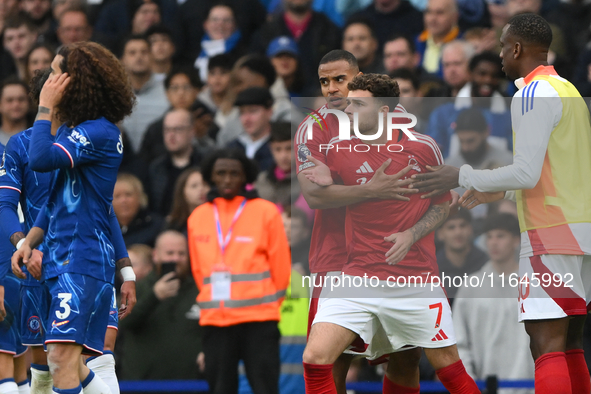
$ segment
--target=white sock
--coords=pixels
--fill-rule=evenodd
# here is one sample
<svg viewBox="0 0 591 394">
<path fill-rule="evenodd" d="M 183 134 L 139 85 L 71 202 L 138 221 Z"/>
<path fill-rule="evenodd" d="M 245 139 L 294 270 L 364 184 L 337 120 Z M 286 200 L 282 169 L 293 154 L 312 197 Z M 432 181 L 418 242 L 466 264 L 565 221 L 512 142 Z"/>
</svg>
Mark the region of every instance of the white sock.
<svg viewBox="0 0 591 394">
<path fill-rule="evenodd" d="M 19 393 L 17 384 L 16 383 L 13 379 L 4 379 L 0 381 L 0 394 L 17 394 Z"/>
<path fill-rule="evenodd" d="M 102 380 L 102 379 L 91 370 L 86 379 L 82 382 L 83 392 L 85 394 L 113 394 L 109 388 Z"/>
<path fill-rule="evenodd" d="M 86 363 L 87 367 L 93 371 L 96 375 L 100 377 L 105 384 L 110 388 L 112 394 L 120 394 L 120 391 L 117 377 L 115 371 L 115 360 L 113 354 L 109 352 L 105 352 L 103 355 L 93 358 L 89 359 Z"/>
<path fill-rule="evenodd" d="M 31 373 L 31 381 L 30 394 L 52 394 L 53 381 L 48 367 L 43 365 L 32 364 L 30 369 Z"/>
<path fill-rule="evenodd" d="M 25 381 L 18 383 L 18 390 L 19 394 L 30 394 L 30 389 L 29 382 L 30 381 L 26 380 Z"/>
</svg>

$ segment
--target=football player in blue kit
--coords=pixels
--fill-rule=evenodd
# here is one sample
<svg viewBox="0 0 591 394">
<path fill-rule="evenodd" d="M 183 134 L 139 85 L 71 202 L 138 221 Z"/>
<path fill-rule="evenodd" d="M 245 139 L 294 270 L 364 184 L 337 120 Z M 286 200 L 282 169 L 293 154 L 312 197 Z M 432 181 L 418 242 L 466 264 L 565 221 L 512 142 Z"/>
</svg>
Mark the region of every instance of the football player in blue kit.
<svg viewBox="0 0 591 394">
<path fill-rule="evenodd" d="M 51 75 L 41 91 L 38 114 L 32 130 L 29 146 L 29 166 L 33 171 L 44 172 L 54 171 L 46 204 L 41 209 L 35 223 L 12 258 L 13 270 L 21 264 L 28 265 L 33 249 L 44 242 L 47 256 L 43 263 L 43 276 L 50 295 L 49 314 L 45 321 L 45 342 L 48 352 L 48 364 L 53 380 L 53 392 L 57 394 L 70 394 L 87 393 L 110 393 L 109 388 L 80 361 L 80 354 L 95 356 L 102 354 L 106 329 L 109 323 L 109 310 L 112 305 L 116 255 L 111 226 L 113 190 L 123 150 L 121 133 L 115 124 L 131 113 L 134 102 L 134 96 L 123 67 L 113 54 L 97 43 L 83 42 L 64 46 L 53 61 Z M 52 135 L 52 119 L 57 119 L 57 124 L 67 122 Z M 124 279 L 133 274 L 132 268 L 121 270 Z"/>
</svg>

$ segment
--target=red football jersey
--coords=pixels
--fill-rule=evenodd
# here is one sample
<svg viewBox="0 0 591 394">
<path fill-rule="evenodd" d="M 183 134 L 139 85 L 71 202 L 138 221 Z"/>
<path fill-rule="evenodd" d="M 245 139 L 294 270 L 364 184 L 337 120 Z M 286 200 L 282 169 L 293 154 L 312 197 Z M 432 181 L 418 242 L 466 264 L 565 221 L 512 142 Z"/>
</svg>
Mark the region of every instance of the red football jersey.
<svg viewBox="0 0 591 394">
<path fill-rule="evenodd" d="M 359 276 L 376 276 L 381 280 L 387 280 L 389 276 L 421 276 L 424 280 L 438 274 L 433 233 L 422 238 L 413 245 L 403 260 L 394 265 L 387 265 L 385 254 L 394 244 L 383 239 L 389 235 L 407 230 L 417 223 L 432 204 L 437 204 L 450 200 L 452 195 L 448 192 L 432 199 L 421 199 L 420 194 L 408 195 L 411 201 L 385 200 L 372 200 L 348 206 L 347 215 L 351 228 L 351 239 L 346 243 L 348 254 L 347 262 L 342 270 L 345 274 Z M 410 164 L 414 167 L 405 177 L 428 171 L 426 165 L 434 166 L 443 164 L 442 154 L 433 138 L 413 132 L 418 141 L 410 140 L 406 134 L 399 132 L 398 140 L 390 141 L 384 145 L 367 145 L 356 137 L 349 140 L 336 142 L 327 155 L 327 163 L 333 172 L 333 179 L 340 179 L 344 185 L 357 185 L 369 182 L 377 169 L 388 159 L 393 160 L 386 170 L 386 174 L 395 174 Z"/>
</svg>

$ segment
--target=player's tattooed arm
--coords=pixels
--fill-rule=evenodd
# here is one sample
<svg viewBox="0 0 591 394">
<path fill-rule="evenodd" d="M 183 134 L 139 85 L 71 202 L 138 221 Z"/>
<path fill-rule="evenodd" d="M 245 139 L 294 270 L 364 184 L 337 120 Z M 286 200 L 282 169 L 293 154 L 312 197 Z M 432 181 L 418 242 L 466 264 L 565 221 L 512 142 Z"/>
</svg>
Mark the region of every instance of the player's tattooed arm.
<svg viewBox="0 0 591 394">
<path fill-rule="evenodd" d="M 449 201 L 444 203 L 430 206 L 428 210 L 418 222 L 409 230 L 413 236 L 413 243 L 416 242 L 436 229 L 445 221 L 449 213 Z"/>
<path fill-rule="evenodd" d="M 25 234 L 24 233 L 19 231 L 20 232 L 15 232 L 15 233 L 11 235 L 10 240 L 13 245 L 13 246 L 17 247 L 19 241 L 25 238 Z"/>
<path fill-rule="evenodd" d="M 47 120 L 51 121 L 52 120 L 51 116 L 51 112 L 50 108 L 43 106 L 39 106 L 38 108 L 38 112 L 35 121 L 40 120 Z"/>
</svg>

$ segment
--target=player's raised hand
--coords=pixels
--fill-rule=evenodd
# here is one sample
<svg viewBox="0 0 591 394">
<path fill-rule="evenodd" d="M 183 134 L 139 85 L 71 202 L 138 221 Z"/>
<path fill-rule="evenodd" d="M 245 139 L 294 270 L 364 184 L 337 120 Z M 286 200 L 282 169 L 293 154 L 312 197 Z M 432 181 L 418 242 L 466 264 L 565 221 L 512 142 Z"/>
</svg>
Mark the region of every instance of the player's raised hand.
<svg viewBox="0 0 591 394">
<path fill-rule="evenodd" d="M 471 209 L 481 204 L 494 202 L 500 200 L 504 198 L 505 192 L 481 192 L 474 190 L 467 190 L 464 194 L 460 199 L 459 202 L 462 207 L 469 209 Z"/>
<path fill-rule="evenodd" d="M 4 293 L 5 291 L 4 286 L 0 285 L 0 322 L 3 321 L 6 316 L 6 310 L 4 304 Z"/>
<path fill-rule="evenodd" d="M 439 166 L 426 166 L 430 173 L 412 175 L 413 183 L 409 186 L 418 189 L 420 193 L 427 192 L 431 192 L 421 196 L 422 199 L 430 198 L 444 193 L 459 186 L 459 169 L 455 167 L 446 165 Z"/>
<path fill-rule="evenodd" d="M 70 81 L 69 73 L 63 73 L 59 75 L 50 75 L 50 76 L 45 83 L 40 93 L 39 104 L 40 107 L 52 108 L 59 104 L 63 96 L 63 94 Z"/>
<path fill-rule="evenodd" d="M 315 165 L 306 169 L 302 172 L 306 177 L 310 181 L 320 186 L 329 186 L 334 183 L 331 174 L 330 170 L 328 166 L 310 155 L 306 158 Z"/>
<path fill-rule="evenodd" d="M 123 319 L 124 318 L 131 313 L 133 308 L 137 301 L 136 296 L 136 285 L 135 281 L 124 281 L 121 287 L 121 306 L 118 313 L 119 319 Z"/>
<path fill-rule="evenodd" d="M 32 250 L 30 246 L 25 242 L 21 246 L 13 255 L 11 259 L 12 270 L 15 275 L 20 279 L 26 279 L 26 275 L 24 273 L 21 269 L 21 266 L 28 264 L 32 254 Z"/>
<path fill-rule="evenodd" d="M 397 173 L 392 175 L 385 174 L 386 170 L 391 163 L 393 159 L 388 159 L 377 169 L 371 180 L 367 183 L 367 187 L 371 189 L 371 192 L 374 198 L 390 200 L 390 199 L 406 201 L 411 199 L 402 195 L 405 194 L 413 194 L 418 192 L 418 190 L 407 187 L 414 180 L 410 179 L 402 179 L 412 168 L 412 166 L 408 166 Z"/>
<path fill-rule="evenodd" d="M 31 257 L 27 265 L 27 271 L 36 279 L 41 281 L 42 271 L 42 263 L 43 253 L 35 248 L 32 252 Z"/>
<path fill-rule="evenodd" d="M 384 238 L 385 241 L 395 243 L 386 254 L 386 261 L 389 265 L 393 265 L 401 261 L 406 255 L 414 243 L 414 238 L 412 234 L 408 231 L 404 231 L 404 232 L 392 234 L 389 236 Z"/>
</svg>

